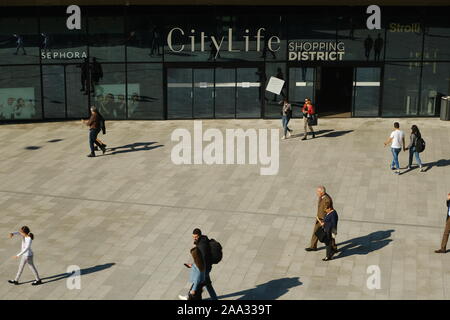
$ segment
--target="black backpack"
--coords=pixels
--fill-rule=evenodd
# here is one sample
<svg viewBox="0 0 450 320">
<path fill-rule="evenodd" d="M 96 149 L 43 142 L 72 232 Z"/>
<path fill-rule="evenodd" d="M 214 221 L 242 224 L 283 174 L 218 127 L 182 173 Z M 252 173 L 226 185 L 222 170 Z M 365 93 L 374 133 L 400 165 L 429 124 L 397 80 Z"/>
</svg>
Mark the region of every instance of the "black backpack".
<svg viewBox="0 0 450 320">
<path fill-rule="evenodd" d="M 425 150 L 426 144 L 424 140 L 423 141 L 422 137 L 418 137 L 420 138 L 417 138 L 415 146 L 416 151 L 419 153 L 423 152 Z"/>
<path fill-rule="evenodd" d="M 222 253 L 222 248 L 221 244 L 214 239 L 210 239 L 209 241 L 209 245 L 211 250 L 211 263 L 214 264 L 218 264 L 222 259 L 223 254 Z"/>
</svg>

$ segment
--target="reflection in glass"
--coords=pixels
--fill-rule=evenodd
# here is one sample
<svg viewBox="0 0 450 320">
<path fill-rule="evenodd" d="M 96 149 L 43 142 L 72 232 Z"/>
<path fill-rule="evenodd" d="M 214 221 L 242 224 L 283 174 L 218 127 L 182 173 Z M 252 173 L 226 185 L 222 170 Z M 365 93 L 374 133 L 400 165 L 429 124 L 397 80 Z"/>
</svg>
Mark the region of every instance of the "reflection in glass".
<svg viewBox="0 0 450 320">
<path fill-rule="evenodd" d="M 441 101 L 442 96 L 450 95 L 450 63 L 427 62 L 423 64 L 422 77 L 422 85 L 421 98 L 420 115 L 425 116 L 433 116 L 439 114 Z"/>
<path fill-rule="evenodd" d="M 126 103 L 125 72 L 123 64 L 103 64 L 102 71 L 102 77 L 93 78 L 95 96 L 94 103 L 100 111 L 105 119 L 126 119 Z"/>
<path fill-rule="evenodd" d="M 354 116 L 378 116 L 379 109 L 380 81 L 380 68 L 355 68 L 355 73 L 353 87 L 353 108 Z"/>
<path fill-rule="evenodd" d="M 20 66 L 8 67 L 4 67 L 0 67 L 0 119 L 5 120 L 13 120 L 17 119 L 21 120 L 32 119 L 41 119 L 41 102 L 40 71 L 38 66 Z"/>
<path fill-rule="evenodd" d="M 65 118 L 65 99 L 64 76 L 64 66 L 44 65 L 42 69 L 43 85 L 43 97 L 45 118 Z"/>
<path fill-rule="evenodd" d="M 237 68 L 237 86 L 236 109 L 236 118 L 256 118 L 261 117 L 261 99 L 260 101 L 261 93 L 261 84 L 259 74 L 260 71 L 256 68 Z"/>
<path fill-rule="evenodd" d="M 289 100 L 293 107 L 293 117 L 302 117 L 301 109 L 303 106 L 305 99 L 308 98 L 315 104 L 314 99 L 314 92 L 315 72 L 315 68 L 301 67 L 299 68 L 289 68 Z"/>
</svg>

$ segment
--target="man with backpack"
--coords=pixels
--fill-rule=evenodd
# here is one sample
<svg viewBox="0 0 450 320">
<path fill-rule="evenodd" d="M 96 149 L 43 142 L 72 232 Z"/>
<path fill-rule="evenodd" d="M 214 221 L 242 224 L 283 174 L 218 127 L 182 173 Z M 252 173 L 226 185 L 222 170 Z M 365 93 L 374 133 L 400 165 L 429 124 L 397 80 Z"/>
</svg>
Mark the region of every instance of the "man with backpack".
<svg viewBox="0 0 450 320">
<path fill-rule="evenodd" d="M 197 228 L 192 231 L 193 233 L 194 245 L 199 249 L 201 253 L 206 267 L 205 274 L 205 283 L 204 283 L 212 300 L 216 300 L 218 299 L 210 278 L 210 273 L 212 268 L 212 264 L 220 262 L 221 256 L 221 248 L 220 244 L 213 239 L 210 240 L 206 235 L 202 235 L 201 229 Z"/>
</svg>

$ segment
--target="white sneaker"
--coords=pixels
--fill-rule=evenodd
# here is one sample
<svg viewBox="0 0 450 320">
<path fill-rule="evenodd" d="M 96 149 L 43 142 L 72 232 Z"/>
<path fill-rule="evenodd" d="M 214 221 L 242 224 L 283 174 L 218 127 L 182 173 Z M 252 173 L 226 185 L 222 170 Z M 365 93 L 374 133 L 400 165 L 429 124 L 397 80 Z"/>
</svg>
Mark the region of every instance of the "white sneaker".
<svg viewBox="0 0 450 320">
<path fill-rule="evenodd" d="M 288 136 L 287 135 L 288 139 L 291 135 L 291 134 L 288 130 L 287 134 Z"/>
<path fill-rule="evenodd" d="M 188 300 L 188 297 L 186 296 L 180 295 L 178 296 L 180 300 Z"/>
<path fill-rule="evenodd" d="M 286 139 L 286 136 L 283 135 L 281 139 L 282 140 Z"/>
</svg>

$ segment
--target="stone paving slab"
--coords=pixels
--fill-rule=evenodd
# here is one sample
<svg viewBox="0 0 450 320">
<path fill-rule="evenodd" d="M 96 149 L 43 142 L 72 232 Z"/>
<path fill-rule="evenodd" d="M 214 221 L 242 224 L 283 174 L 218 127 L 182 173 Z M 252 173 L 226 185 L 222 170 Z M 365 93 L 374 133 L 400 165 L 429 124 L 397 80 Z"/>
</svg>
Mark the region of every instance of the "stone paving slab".
<svg viewBox="0 0 450 320">
<path fill-rule="evenodd" d="M 315 140 L 302 141 L 302 119 L 294 119 L 290 124 L 295 137 L 280 142 L 280 169 L 276 176 L 261 176 L 258 165 L 174 165 L 169 157 L 175 143 L 170 140 L 171 131 L 181 127 L 192 131 L 194 121 L 110 121 L 107 136 L 100 136 L 112 150 L 94 159 L 88 159 L 87 130 L 77 122 L 0 125 L 0 222 L 0 271 L 0 299 L 173 299 L 187 291 L 189 272 L 182 264 L 189 261 L 192 229 L 199 227 L 210 236 L 220 241 L 224 248 L 224 260 L 213 268 L 212 277 L 216 291 L 221 299 L 450 299 L 450 255 L 437 255 L 432 252 L 439 247 L 444 225 L 446 193 L 450 192 L 450 123 L 435 119 L 320 119 L 319 134 Z M 320 184 L 326 185 L 340 217 L 337 245 L 343 250 L 332 262 L 323 263 L 324 250 L 308 253 L 304 251 L 311 237 L 316 209 L 315 187 Z M 422 159 L 429 167 L 425 174 L 415 170 L 396 176 L 389 169 L 390 151 L 382 145 L 397 120 L 406 133 L 412 124 L 418 125 L 427 143 Z M 36 237 L 33 247 L 37 267 L 46 284 L 35 288 L 29 285 L 12 286 L 5 281 L 15 276 L 19 262 L 10 258 L 20 250 L 20 239 L 7 239 L 8 232 L 18 229 L 22 225 L 30 226 Z M 228 128 L 279 128 L 280 120 L 205 120 L 203 128 L 218 128 L 224 132 Z M 82 269 L 81 290 L 68 290 L 66 272 L 69 265 L 77 265 Z M 381 271 L 381 289 L 367 289 L 367 268 L 377 264 Z M 25 282 L 33 280 L 27 267 L 21 280 Z M 403 168 L 407 163 L 407 153 L 402 152 L 399 159 Z"/>
</svg>

